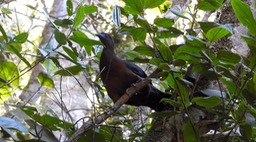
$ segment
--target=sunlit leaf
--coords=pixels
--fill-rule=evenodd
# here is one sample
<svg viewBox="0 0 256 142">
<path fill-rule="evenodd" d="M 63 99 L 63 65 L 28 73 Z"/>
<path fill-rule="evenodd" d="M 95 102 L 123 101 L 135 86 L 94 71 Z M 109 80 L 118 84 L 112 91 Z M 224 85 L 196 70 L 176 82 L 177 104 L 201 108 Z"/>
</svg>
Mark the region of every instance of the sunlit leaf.
<svg viewBox="0 0 256 142">
<path fill-rule="evenodd" d="M 210 29 L 206 34 L 206 38 L 207 36 L 208 40 L 212 42 L 224 37 L 227 35 L 231 34 L 232 33 L 232 29 L 231 25 L 221 25 L 220 26 Z"/>
<path fill-rule="evenodd" d="M 135 41 L 137 40 L 141 40 L 144 41 L 146 37 L 146 33 L 147 34 L 145 29 L 143 28 L 136 28 L 130 31 L 130 32 L 132 36 Z"/>
<path fill-rule="evenodd" d="M 38 77 L 37 77 L 41 85 L 44 86 L 51 88 L 54 88 L 54 82 L 51 77 L 47 74 L 43 73 L 39 73 Z"/>
<path fill-rule="evenodd" d="M 26 32 L 24 33 L 22 33 L 14 37 L 14 40 L 17 42 L 22 43 L 26 42 L 29 34 Z"/>
<path fill-rule="evenodd" d="M 144 0 L 144 8 L 154 8 L 159 6 L 165 2 L 165 0 Z"/>
<path fill-rule="evenodd" d="M 222 6 L 223 0 L 198 0 L 198 8 L 205 11 L 211 11 L 216 10 Z"/>
<path fill-rule="evenodd" d="M 0 64 L 0 77 L 2 81 L 3 79 L 6 83 L 9 82 L 10 82 L 10 83 L 13 87 L 17 87 L 19 84 L 19 71 L 16 65 L 12 62 L 3 62 L 1 63 Z M 1 80 L 0 85 L 0 86 L 4 85 L 4 84 Z"/>
</svg>

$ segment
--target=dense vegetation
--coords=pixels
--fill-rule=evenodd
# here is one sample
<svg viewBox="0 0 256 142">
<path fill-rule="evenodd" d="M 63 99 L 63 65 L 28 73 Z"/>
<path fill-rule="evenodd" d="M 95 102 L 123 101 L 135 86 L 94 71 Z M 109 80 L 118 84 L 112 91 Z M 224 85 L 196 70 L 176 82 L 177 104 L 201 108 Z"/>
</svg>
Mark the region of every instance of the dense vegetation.
<svg viewBox="0 0 256 142">
<path fill-rule="evenodd" d="M 165 99 L 164 101 L 175 107 L 175 112 L 165 112 L 157 115 L 168 117 L 178 114 L 188 114 L 188 119 L 184 120 L 183 135 L 185 141 L 213 140 L 217 131 L 221 133 L 228 132 L 225 136 L 229 141 L 256 141 L 255 121 L 256 115 L 255 103 L 256 99 L 256 76 L 255 72 L 256 62 L 256 21 L 248 4 L 238 0 L 232 0 L 224 5 L 223 0 L 198 0 L 198 3 L 190 6 L 190 10 L 186 14 L 174 9 L 170 9 L 177 19 L 162 17 L 169 9 L 171 3 L 164 0 L 123 0 L 124 6 L 109 7 L 100 5 L 86 5 L 80 4 L 75 8 L 71 0 L 66 1 L 67 18 L 63 19 L 53 19 L 49 17 L 51 26 L 54 30 L 53 37 L 57 41 L 58 45 L 52 49 L 53 45 L 38 47 L 38 41 L 31 41 L 29 37 L 34 33 L 15 30 L 6 23 L 0 23 L 0 45 L 1 49 L 0 56 L 0 103 L 5 110 L 6 115 L 0 118 L 0 137 L 21 141 L 34 139 L 39 140 L 66 140 L 76 131 L 77 123 L 69 119 L 62 118 L 57 115 L 54 109 L 44 111 L 44 104 L 27 102 L 23 103 L 18 98 L 12 99 L 17 94 L 17 90 L 21 91 L 25 88 L 20 83 L 28 76 L 28 72 L 38 64 L 43 64 L 47 71 L 39 73 L 37 77 L 42 87 L 46 87 L 50 89 L 56 89 L 56 77 L 73 77 L 77 79 L 77 85 L 82 80 L 86 80 L 89 84 L 88 88 L 93 88 L 97 103 L 84 116 L 89 118 L 105 110 L 111 103 L 99 78 L 98 63 L 102 46 L 95 35 L 98 31 L 111 33 L 115 40 L 118 56 L 140 65 L 150 74 L 157 68 L 160 70 L 153 81 L 162 90 L 170 94 L 175 95 L 174 100 Z M 151 124 L 153 116 L 145 112 L 146 120 L 135 126 L 133 120 L 135 107 L 125 106 L 105 121 L 104 125 L 96 126 L 85 134 L 80 140 L 85 141 L 140 141 L 145 138 Z M 225 5 L 230 5 L 240 23 L 248 29 L 248 34 L 239 37 L 245 41 L 250 50 L 250 54 L 245 57 L 224 48 L 217 48 L 215 43 L 233 34 L 232 25 L 228 23 L 224 24 L 200 20 L 200 12 L 215 11 L 222 9 Z M 210 115 L 210 120 L 214 123 L 201 124 L 194 122 L 189 109 L 194 106 Z M 145 18 L 147 14 L 146 10 L 156 8 L 161 13 L 159 17 L 155 17 L 152 24 Z M 7 5 L 1 4 L 1 17 L 8 19 L 12 12 Z M 27 56 L 32 50 L 25 47 L 28 43 L 34 46 L 34 53 L 39 52 L 37 58 Z M 211 128 L 215 133 L 208 137 L 200 137 Z M 105 15 L 99 13 L 102 9 L 113 12 Z M 202 126 L 207 126 L 217 125 L 203 131 Z M 179 20 L 185 21 L 186 26 L 180 26 Z M 65 101 L 61 101 L 61 106 L 66 106 Z M 59 137 L 54 139 L 53 132 Z M 82 73 L 84 78 L 78 77 Z M 36 18 L 31 15 L 31 19 Z M 94 28 L 95 32 L 90 29 Z M 69 113 L 68 109 L 65 113 Z"/>
</svg>

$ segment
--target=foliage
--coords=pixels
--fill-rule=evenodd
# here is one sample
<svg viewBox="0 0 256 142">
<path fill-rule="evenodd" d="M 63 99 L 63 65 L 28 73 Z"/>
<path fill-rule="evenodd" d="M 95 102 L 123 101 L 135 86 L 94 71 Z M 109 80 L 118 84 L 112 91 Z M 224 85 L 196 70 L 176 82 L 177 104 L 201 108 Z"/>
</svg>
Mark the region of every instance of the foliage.
<svg viewBox="0 0 256 142">
<path fill-rule="evenodd" d="M 40 73 L 37 77 L 41 85 L 46 87 L 55 88 L 54 79 L 55 76 L 72 77 L 78 75 L 82 72 L 86 72 L 87 80 L 97 93 L 98 102 L 102 105 L 95 110 L 101 111 L 106 102 L 105 96 L 106 92 L 102 87 L 99 78 L 95 75 L 99 73 L 98 68 L 93 65 L 97 65 L 100 52 L 101 43 L 93 36 L 93 32 L 87 29 L 89 24 L 93 24 L 97 23 L 99 27 L 107 25 L 106 29 L 102 28 L 102 31 L 112 28 L 115 39 L 117 38 L 122 46 L 134 48 L 126 51 L 123 56 L 133 62 L 150 67 L 158 68 L 162 71 L 155 77 L 160 79 L 159 86 L 169 91 L 168 93 L 177 95 L 174 100 L 165 99 L 161 100 L 178 108 L 178 113 L 185 112 L 194 105 L 197 105 L 217 116 L 216 120 L 220 125 L 216 130 L 221 132 L 226 131 L 233 131 L 239 127 L 241 135 L 229 136 L 229 140 L 235 139 L 249 141 L 256 141 L 255 128 L 256 111 L 255 107 L 256 77 L 255 73 L 256 61 L 255 55 L 256 41 L 256 21 L 248 5 L 240 0 L 231 0 L 231 4 L 234 12 L 239 22 L 248 28 L 248 34 L 241 37 L 247 44 L 251 50 L 251 54 L 247 57 L 243 57 L 231 51 L 220 50 L 216 50 L 212 43 L 233 34 L 231 25 L 197 20 L 197 12 L 184 15 L 173 8 L 171 10 L 174 14 L 188 23 L 188 28 L 184 29 L 180 28 L 174 19 L 162 17 L 156 17 L 152 24 L 145 18 L 146 10 L 154 8 L 160 10 L 163 6 L 171 6 L 163 0 L 124 0 L 125 7 L 114 6 L 112 16 L 115 26 L 106 18 L 98 11 L 105 8 L 98 5 L 80 5 L 75 9 L 71 0 L 67 0 L 66 6 L 68 17 L 65 19 L 57 19 L 51 24 L 54 29 L 54 37 L 58 44 L 58 48 L 48 51 L 48 49 L 39 49 L 43 59 L 41 62 L 51 61 L 56 70 L 51 70 L 54 74 L 48 73 Z M 27 32 L 16 33 L 11 31 L 13 35 L 7 34 L 7 30 L 0 24 L 0 30 L 1 34 L 0 39 L 1 54 L 0 65 L 0 104 L 7 102 L 8 98 L 14 94 L 14 90 L 20 86 L 21 76 L 25 74 L 20 66 L 18 66 L 16 61 L 11 61 L 10 54 L 21 61 L 28 68 L 33 68 L 32 61 L 21 54 L 25 43 L 30 42 L 29 37 L 31 33 Z M 84 141 L 139 141 L 145 138 L 145 134 L 151 125 L 149 121 L 147 125 L 140 125 L 138 129 L 133 126 L 130 115 L 134 111 L 134 107 L 130 107 L 129 109 L 125 108 L 116 113 L 112 118 L 106 121 L 108 125 L 102 125 L 88 132 L 79 140 Z M 52 133 L 55 131 L 60 132 L 64 132 L 66 137 L 71 136 L 75 131 L 74 127 L 76 123 L 62 120 L 53 112 L 42 113 L 36 105 L 32 104 L 27 104 L 25 108 L 15 105 L 13 107 L 22 111 L 16 115 L 17 119 L 21 114 L 27 118 L 20 117 L 21 121 L 29 120 L 40 126 Z M 27 134 L 33 127 L 27 123 L 24 125 L 14 119 L 4 117 L 0 117 L 0 136 L 17 140 L 42 139 L 39 133 L 28 137 Z M 187 120 L 184 126 L 184 141 L 197 141 L 200 136 L 200 129 L 198 125 Z M 194 7 L 195 11 L 214 11 L 220 9 L 223 4 L 223 0 L 198 0 L 198 4 Z M 79 50 L 83 49 L 88 60 L 86 63 L 81 62 L 82 58 L 75 45 L 79 45 Z M 115 126 L 122 126 L 127 129 L 132 133 L 124 138 L 123 130 Z M 72 64 L 67 67 L 63 67 L 60 62 L 61 57 Z M 215 88 L 204 87 L 202 86 L 212 82 L 216 83 Z M 176 42 L 179 38 L 183 38 L 185 42 L 181 45 Z M 1 12 L 8 15 L 7 9 L 2 8 Z M 60 30 L 65 29 L 69 31 L 68 35 Z M 128 118 L 126 119 L 114 119 L 121 116 Z M 197 28 L 201 28 L 201 33 L 196 33 Z M 121 37 L 117 35 L 117 31 L 121 34 L 126 36 Z M 208 142 L 211 138 L 201 138 Z M 91 18 L 93 22 L 87 22 Z M 61 49 L 64 52 L 56 52 Z M 130 41 L 125 43 L 119 41 Z M 94 80 L 91 76 L 96 76 Z"/>
</svg>

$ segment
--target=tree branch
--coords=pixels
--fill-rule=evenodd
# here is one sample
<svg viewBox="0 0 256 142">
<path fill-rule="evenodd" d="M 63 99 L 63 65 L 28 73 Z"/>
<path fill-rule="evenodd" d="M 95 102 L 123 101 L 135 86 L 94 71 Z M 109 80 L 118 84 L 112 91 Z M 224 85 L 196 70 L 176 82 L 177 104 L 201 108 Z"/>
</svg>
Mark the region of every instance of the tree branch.
<svg viewBox="0 0 256 142">
<path fill-rule="evenodd" d="M 131 98 L 133 94 L 134 94 L 138 91 L 143 88 L 152 81 L 148 78 L 146 78 L 133 85 L 129 88 L 127 89 L 125 94 L 122 95 L 119 99 L 114 105 L 110 107 L 102 113 L 92 119 L 91 119 L 86 122 L 72 135 L 70 139 L 67 140 L 67 142 L 73 142 L 78 140 L 84 133 L 100 124 L 104 121 L 114 113 L 125 103 Z"/>
</svg>

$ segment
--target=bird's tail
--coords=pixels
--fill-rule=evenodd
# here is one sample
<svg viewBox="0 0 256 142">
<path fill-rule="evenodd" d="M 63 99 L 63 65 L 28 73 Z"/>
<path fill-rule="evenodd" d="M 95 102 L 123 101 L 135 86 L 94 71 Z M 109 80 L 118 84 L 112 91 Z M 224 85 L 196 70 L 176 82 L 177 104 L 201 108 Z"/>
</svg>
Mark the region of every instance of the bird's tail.
<svg viewBox="0 0 256 142">
<path fill-rule="evenodd" d="M 149 101 L 147 103 L 150 108 L 155 110 L 156 111 L 172 110 L 172 106 L 163 102 L 160 101 L 164 98 L 169 98 L 170 100 L 172 96 L 169 94 L 163 92 L 159 90 L 152 85 L 151 84 L 151 89 L 148 96 L 148 99 L 145 100 Z"/>
</svg>

